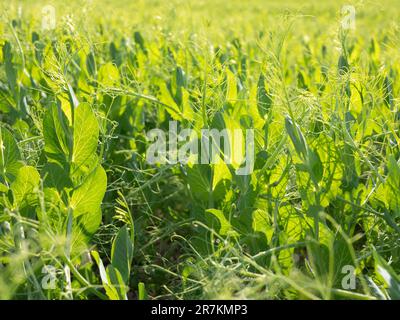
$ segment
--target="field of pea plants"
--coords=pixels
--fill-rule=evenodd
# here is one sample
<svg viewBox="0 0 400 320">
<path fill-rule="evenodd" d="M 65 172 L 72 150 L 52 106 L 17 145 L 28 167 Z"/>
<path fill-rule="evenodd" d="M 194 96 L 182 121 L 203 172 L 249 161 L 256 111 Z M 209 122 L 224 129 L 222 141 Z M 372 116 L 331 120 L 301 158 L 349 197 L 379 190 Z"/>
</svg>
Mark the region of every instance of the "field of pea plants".
<svg viewBox="0 0 400 320">
<path fill-rule="evenodd" d="M 400 25 L 400 4 L 398 0 L 369 1 L 181 0 L 68 0 L 1 0 L 0 5 L 0 299 L 99 299 L 103 300 L 188 299 L 400 299 Z"/>
</svg>

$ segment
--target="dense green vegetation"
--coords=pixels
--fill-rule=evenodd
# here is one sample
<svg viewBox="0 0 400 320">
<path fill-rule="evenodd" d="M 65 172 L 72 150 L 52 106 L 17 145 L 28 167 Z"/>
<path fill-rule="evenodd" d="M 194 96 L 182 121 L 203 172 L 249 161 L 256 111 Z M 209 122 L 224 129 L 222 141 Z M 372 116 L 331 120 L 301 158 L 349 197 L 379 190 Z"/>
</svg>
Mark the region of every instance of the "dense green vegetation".
<svg viewBox="0 0 400 320">
<path fill-rule="evenodd" d="M 367 1 L 234 1 L 143 1 L 17 1 L 1 2 L 0 48 L 0 299 L 396 299 L 400 299 L 400 136 L 399 129 L 400 55 L 399 4 L 397 0 Z M 151 144 L 146 133 L 155 128 L 167 131 L 171 120 L 177 121 L 180 129 L 190 128 L 199 133 L 202 128 L 255 129 L 255 165 L 251 175 L 236 175 L 236 164 L 149 164 L 145 154 Z M 356 12 L 355 29 L 343 28 L 342 5 L 354 5 Z M 51 24 L 52 7 L 55 14 L 55 29 Z"/>
</svg>

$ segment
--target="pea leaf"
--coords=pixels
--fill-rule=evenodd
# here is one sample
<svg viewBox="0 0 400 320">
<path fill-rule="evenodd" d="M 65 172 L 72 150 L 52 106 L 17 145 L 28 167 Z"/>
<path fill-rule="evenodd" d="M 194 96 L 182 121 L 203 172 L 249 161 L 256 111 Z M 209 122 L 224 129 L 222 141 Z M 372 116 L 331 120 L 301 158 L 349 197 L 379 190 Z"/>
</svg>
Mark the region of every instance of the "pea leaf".
<svg viewBox="0 0 400 320">
<path fill-rule="evenodd" d="M 5 128 L 0 126 L 0 182 L 11 182 L 15 177 L 19 169 L 22 165 L 20 162 L 21 156 L 16 142 L 11 133 Z"/>
<path fill-rule="evenodd" d="M 258 110 L 261 116 L 264 117 L 269 111 L 271 107 L 272 101 L 271 97 L 267 91 L 265 87 L 265 79 L 263 74 L 261 73 L 259 77 L 258 83 L 257 86 L 257 104 Z"/>
<path fill-rule="evenodd" d="M 324 170 L 323 165 L 319 156 L 318 152 L 311 149 L 309 149 L 308 156 L 308 160 L 309 170 L 312 178 L 315 183 L 317 183 L 322 180 Z"/>
<path fill-rule="evenodd" d="M 88 55 L 86 57 L 86 68 L 90 76 L 95 77 L 97 71 L 96 68 L 96 64 L 94 55 L 92 51 L 90 51 Z"/>
<path fill-rule="evenodd" d="M 227 87 L 226 98 L 227 102 L 232 103 L 232 104 L 236 102 L 237 98 L 237 84 L 235 76 L 228 68 L 227 70 L 227 75 L 226 73 L 227 79 Z"/>
<path fill-rule="evenodd" d="M 307 155 L 307 149 L 308 149 L 306 141 L 300 129 L 297 124 L 295 124 L 291 118 L 287 117 L 285 119 L 285 127 L 288 134 L 291 139 L 296 151 L 301 158 L 304 159 Z"/>
<path fill-rule="evenodd" d="M 96 152 L 99 134 L 99 126 L 96 118 L 90 106 L 86 103 L 82 103 L 75 109 L 75 116 L 73 134 L 73 138 L 72 167 L 72 175 L 76 172 L 89 172 L 97 163 Z"/>
<path fill-rule="evenodd" d="M 98 79 L 99 83 L 106 87 L 112 87 L 116 85 L 119 81 L 120 77 L 118 68 L 114 65 L 111 63 L 107 63 L 100 68 L 98 72 Z"/>
<path fill-rule="evenodd" d="M 98 160 L 96 152 L 99 133 L 99 126 L 96 118 L 90 106 L 86 103 L 81 103 L 75 107 L 73 128 L 69 124 L 70 122 L 59 102 L 59 105 L 53 105 L 48 109 L 44 118 L 44 125 L 45 152 L 49 161 L 61 165 L 62 168 L 67 171 L 76 186 L 98 165 Z"/>
<path fill-rule="evenodd" d="M 187 180 L 191 191 L 194 196 L 200 200 L 208 201 L 212 186 L 211 185 L 211 171 L 209 166 L 207 165 L 196 164 L 192 168 L 188 167 L 187 170 Z"/>
<path fill-rule="evenodd" d="M 147 300 L 148 298 L 147 292 L 145 286 L 146 285 L 142 282 L 139 282 L 138 287 L 138 299 L 141 300 Z"/>
<path fill-rule="evenodd" d="M 101 220 L 101 213 L 100 206 L 106 190 L 107 180 L 106 174 L 103 168 L 99 165 L 86 179 L 83 184 L 74 191 L 71 198 L 70 205 L 73 210 L 74 218 L 80 217 L 79 221 L 82 228 L 85 228 L 85 231 L 91 234 L 95 232 L 100 224 Z"/>
<path fill-rule="evenodd" d="M 133 253 L 133 245 L 128 232 L 126 225 L 120 229 L 116 237 L 113 242 L 111 254 L 111 260 L 112 264 L 121 274 L 123 281 L 127 284 L 129 279 L 130 271 L 130 266 L 132 261 Z"/>
<path fill-rule="evenodd" d="M 99 272 L 102 283 L 106 293 L 108 297 L 112 300 L 118 300 L 120 299 L 118 291 L 110 282 L 109 270 L 105 268 L 103 263 L 98 252 L 96 251 L 92 251 L 91 253 L 99 269 Z M 114 272 L 110 272 L 114 275 L 116 273 Z"/>
<path fill-rule="evenodd" d="M 170 91 L 169 91 L 167 86 L 165 82 L 160 82 L 159 84 L 160 90 L 160 94 L 159 98 L 161 102 L 162 102 L 165 109 L 170 115 L 173 119 L 178 121 L 182 121 L 183 117 L 182 118 L 182 113 L 179 107 L 171 95 Z"/>
<path fill-rule="evenodd" d="M 93 250 L 92 252 L 91 250 L 91 254 L 95 261 L 98 266 L 99 270 L 100 277 L 102 281 L 103 285 L 106 284 L 108 284 L 108 281 L 106 271 L 103 263 L 98 252 Z"/>
<path fill-rule="evenodd" d="M 116 298 L 114 295 L 114 299 L 125 300 L 127 300 L 126 291 L 127 293 L 128 288 L 125 284 L 121 275 L 121 274 L 118 269 L 117 269 L 112 265 L 108 265 L 106 270 L 109 283 L 113 285 L 112 286 L 117 295 Z"/>
<path fill-rule="evenodd" d="M 49 162 L 45 164 L 42 170 L 42 176 L 44 179 L 44 186 L 48 188 L 55 188 L 59 191 L 61 191 L 65 188 L 71 188 L 73 187 L 68 174 L 65 169 L 58 164 Z"/>
<path fill-rule="evenodd" d="M 236 231 L 234 231 L 231 224 L 222 211 L 217 209 L 207 209 L 206 212 L 213 215 L 218 221 L 219 223 L 219 231 L 218 233 L 222 236 L 226 236 L 230 234 L 233 235 L 238 235 Z"/>
<path fill-rule="evenodd" d="M 387 287 L 388 293 L 391 299 L 400 300 L 400 277 L 386 261 L 379 255 L 374 250 L 374 257 L 376 264 L 376 271 L 384 281 Z"/>
<path fill-rule="evenodd" d="M 44 148 L 47 158 L 51 162 L 55 162 L 61 164 L 63 167 L 69 160 L 69 156 L 72 151 L 72 144 L 70 138 L 69 139 L 70 132 L 68 124 L 68 120 L 66 116 L 63 112 L 60 105 L 53 104 L 47 110 L 44 117 L 43 124 L 43 132 L 45 144 L 45 148 Z"/>
<path fill-rule="evenodd" d="M 17 72 L 14 66 L 13 65 L 12 60 L 13 56 L 11 47 L 10 42 L 6 41 L 3 47 L 3 53 L 5 65 L 5 69 L 9 87 L 11 91 L 15 94 L 17 78 Z"/>
<path fill-rule="evenodd" d="M 20 208 L 30 204 L 33 200 L 32 194 L 35 188 L 39 185 L 40 179 L 39 174 L 35 168 L 30 166 L 24 166 L 19 169 L 15 179 L 11 185 L 11 189 L 13 194 L 13 199 L 14 207 Z"/>
</svg>

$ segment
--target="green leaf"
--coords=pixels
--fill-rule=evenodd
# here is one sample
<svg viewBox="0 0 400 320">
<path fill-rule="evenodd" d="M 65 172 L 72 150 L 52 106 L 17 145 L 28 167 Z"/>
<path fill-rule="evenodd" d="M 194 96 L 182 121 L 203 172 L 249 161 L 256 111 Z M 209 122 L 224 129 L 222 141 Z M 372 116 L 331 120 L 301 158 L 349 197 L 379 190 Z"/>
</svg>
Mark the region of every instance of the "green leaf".
<svg viewBox="0 0 400 320">
<path fill-rule="evenodd" d="M 388 163 L 387 165 L 389 174 L 388 181 L 389 179 L 393 186 L 399 188 L 400 186 L 400 168 L 395 158 L 391 153 L 388 157 Z"/>
<path fill-rule="evenodd" d="M 263 74 L 261 73 L 259 77 L 258 83 L 257 86 L 257 104 L 258 110 L 261 116 L 263 117 L 268 113 L 270 109 L 272 104 L 272 100 L 271 97 L 267 91 L 265 87 L 265 79 Z"/>
<path fill-rule="evenodd" d="M 304 90 L 308 90 L 308 86 L 306 84 L 305 77 L 302 71 L 299 70 L 297 77 L 297 79 L 298 87 Z"/>
<path fill-rule="evenodd" d="M 188 167 L 187 170 L 187 180 L 190 187 L 191 192 L 196 198 L 200 200 L 207 201 L 211 192 L 211 168 L 207 165 L 195 164 L 192 168 Z"/>
<path fill-rule="evenodd" d="M 100 257 L 98 252 L 93 250 L 92 252 L 91 250 L 91 255 L 92 255 L 97 265 L 98 265 L 100 277 L 102 281 L 103 284 L 108 284 L 108 280 L 106 271 L 103 263 Z"/>
<path fill-rule="evenodd" d="M 340 288 L 343 275 L 342 271 L 344 266 L 354 266 L 355 264 L 350 250 L 349 245 L 340 235 L 336 235 L 333 239 L 333 253 L 334 267 L 333 282 L 336 287 Z"/>
<path fill-rule="evenodd" d="M 285 119 L 285 124 L 286 130 L 290 137 L 297 153 L 304 160 L 307 154 L 307 146 L 306 141 L 300 129 L 297 124 L 294 123 L 291 118 L 287 117 Z"/>
<path fill-rule="evenodd" d="M 67 171 L 57 163 L 52 163 L 50 162 L 45 164 L 42 170 L 42 176 L 44 179 L 44 186 L 48 188 L 55 188 L 59 191 L 61 191 L 65 188 L 72 188 L 72 182 L 71 182 Z"/>
<path fill-rule="evenodd" d="M 118 84 L 120 77 L 118 68 L 116 66 L 109 62 L 101 67 L 99 70 L 98 75 L 98 79 L 99 83 L 103 85 L 105 87 L 113 87 Z"/>
<path fill-rule="evenodd" d="M 145 284 L 143 282 L 139 282 L 138 287 L 138 299 L 141 300 L 147 300 L 148 298 L 147 292 L 145 288 Z"/>
<path fill-rule="evenodd" d="M 307 252 L 314 276 L 320 281 L 327 284 L 329 277 L 329 247 L 325 244 L 319 243 L 315 241 L 310 241 L 307 245 Z"/>
<path fill-rule="evenodd" d="M 374 251 L 374 256 L 376 263 L 376 270 L 377 272 L 381 277 L 384 281 L 387 287 L 388 292 L 391 299 L 400 300 L 400 277 L 387 262 Z"/>
<path fill-rule="evenodd" d="M 71 161 L 72 163 L 72 173 L 81 172 L 87 173 L 97 165 L 96 152 L 99 134 L 99 126 L 96 118 L 90 106 L 86 103 L 81 103 L 75 110 L 75 116 L 73 132 L 73 149 Z"/>
<path fill-rule="evenodd" d="M 126 294 L 128 290 L 128 288 L 125 284 L 121 275 L 118 269 L 117 269 L 112 265 L 108 265 L 106 270 L 109 283 L 112 284 L 112 285 L 115 290 L 117 294 L 117 299 L 122 300 L 127 300 L 127 298 Z"/>
<path fill-rule="evenodd" d="M 22 165 L 20 162 L 21 158 L 20 152 L 18 148 L 17 144 L 14 138 L 10 132 L 5 128 L 0 126 L 0 182 L 4 183 L 7 182 L 11 182 L 15 177 L 19 169 Z"/>
<path fill-rule="evenodd" d="M 393 86 L 391 79 L 387 76 L 384 79 L 383 90 L 384 88 L 384 100 L 386 105 L 391 109 L 395 108 L 394 107 L 394 103 Z"/>
<path fill-rule="evenodd" d="M 71 85 L 68 82 L 67 86 L 68 90 L 68 95 L 70 104 L 72 105 L 75 110 L 78 107 L 79 103 L 79 102 Z"/>
<path fill-rule="evenodd" d="M 118 290 L 111 283 L 109 274 L 110 272 L 108 269 L 106 270 L 102 261 L 97 251 L 91 251 L 91 253 L 99 269 L 99 272 L 102 283 L 108 297 L 112 300 L 120 300 L 120 296 Z M 116 272 L 112 272 L 113 274 Z"/>
<path fill-rule="evenodd" d="M 118 269 L 121 274 L 124 283 L 128 284 L 130 272 L 130 267 L 132 262 L 133 254 L 133 245 L 128 232 L 127 226 L 126 225 L 120 229 L 116 237 L 113 242 L 111 254 L 111 261 L 113 266 Z"/>
<path fill-rule="evenodd" d="M 182 94 L 182 115 L 185 120 L 189 121 L 193 121 L 194 117 L 194 113 L 193 109 L 190 104 L 190 95 L 188 91 L 184 88 L 183 87 L 181 88 Z"/>
<path fill-rule="evenodd" d="M 81 103 L 74 109 L 74 123 L 71 129 L 70 123 L 60 104 L 52 105 L 47 111 L 44 117 L 44 131 L 45 149 L 46 155 L 49 161 L 61 165 L 76 185 L 92 171 L 98 164 L 98 158 L 96 152 L 99 134 L 99 126 L 96 117 L 90 107 L 87 103 Z"/>
<path fill-rule="evenodd" d="M 183 117 L 182 118 L 182 113 L 179 107 L 171 95 L 171 94 L 165 82 L 161 82 L 159 83 L 160 91 L 160 97 L 159 95 L 160 100 L 163 104 L 166 110 L 174 120 L 181 121 L 182 121 Z"/>
<path fill-rule="evenodd" d="M 34 198 L 32 194 L 37 186 L 38 186 L 40 182 L 40 178 L 39 174 L 35 168 L 30 166 L 24 166 L 19 169 L 15 179 L 11 185 L 11 189 L 13 194 L 13 201 L 14 207 L 21 208 L 34 202 Z"/>
<path fill-rule="evenodd" d="M 209 209 L 205 212 L 212 214 L 218 221 L 220 226 L 218 234 L 222 236 L 233 235 L 237 236 L 238 235 L 236 231 L 234 230 L 233 229 L 231 224 L 227 219 L 222 211 L 217 209 Z"/>
<path fill-rule="evenodd" d="M 342 54 L 341 54 L 338 61 L 338 66 L 339 74 L 343 75 L 349 71 L 349 64 L 347 60 L 347 57 Z"/>
<path fill-rule="evenodd" d="M 227 89 L 226 98 L 227 102 L 234 104 L 237 100 L 237 84 L 235 76 L 228 68 L 226 72 L 227 74 Z"/>
<path fill-rule="evenodd" d="M 103 168 L 99 165 L 86 179 L 82 185 L 80 186 L 73 192 L 70 203 L 70 206 L 73 210 L 74 218 L 82 217 L 79 220 L 81 224 L 81 227 L 85 228 L 85 232 L 91 234 L 95 232 L 100 224 L 101 220 L 101 203 L 105 193 L 107 184 L 107 177 Z"/>
<path fill-rule="evenodd" d="M 317 183 L 322 180 L 324 169 L 318 153 L 316 151 L 309 149 L 308 157 L 308 161 L 309 169 L 311 176 L 315 183 Z"/>
<path fill-rule="evenodd" d="M 187 78 L 185 73 L 181 67 L 179 65 L 176 69 L 176 82 L 178 87 L 187 87 Z"/>
<path fill-rule="evenodd" d="M 146 54 L 147 54 L 147 51 L 144 40 L 140 32 L 139 31 L 135 31 L 134 33 L 134 37 L 135 43 L 139 45 L 142 51 Z"/>
<path fill-rule="evenodd" d="M 14 66 L 13 67 L 12 58 L 13 58 L 12 51 L 10 43 L 6 41 L 3 47 L 3 53 L 5 65 L 5 69 L 9 87 L 14 94 L 17 86 L 17 72 Z"/>
<path fill-rule="evenodd" d="M 45 144 L 44 150 L 49 161 L 58 163 L 63 166 L 68 163 L 72 147 L 72 143 L 70 137 L 70 131 L 67 117 L 63 112 L 60 105 L 52 104 L 47 110 L 44 117 L 43 124 L 43 132 Z"/>
<path fill-rule="evenodd" d="M 94 55 L 92 51 L 86 56 L 86 67 L 88 72 L 90 76 L 95 77 L 97 71 L 96 68 L 96 64 Z"/>
<path fill-rule="evenodd" d="M 5 193 L 6 191 L 7 193 L 9 189 L 8 188 L 8 187 L 1 183 L 0 184 L 0 192 Z"/>
<path fill-rule="evenodd" d="M 215 200 L 219 200 L 223 197 L 226 192 L 226 187 L 225 182 L 230 180 L 232 176 L 226 164 L 222 160 L 217 164 L 213 164 L 212 166 L 204 164 L 196 164 L 191 167 L 187 167 L 187 181 L 190 187 L 190 189 L 194 197 L 200 200 L 205 201 L 209 201 L 211 196 Z M 213 175 L 211 173 L 213 169 Z"/>
</svg>

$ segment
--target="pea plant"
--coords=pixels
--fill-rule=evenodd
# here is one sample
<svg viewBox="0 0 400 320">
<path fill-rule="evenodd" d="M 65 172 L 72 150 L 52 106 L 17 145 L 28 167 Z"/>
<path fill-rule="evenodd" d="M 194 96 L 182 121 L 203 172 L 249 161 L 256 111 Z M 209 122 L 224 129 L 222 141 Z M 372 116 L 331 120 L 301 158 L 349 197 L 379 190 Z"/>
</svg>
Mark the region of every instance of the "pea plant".
<svg viewBox="0 0 400 320">
<path fill-rule="evenodd" d="M 56 0 L 50 5 L 42 1 L 10 1 L 0 15 L 0 299 L 94 299 L 111 300 L 142 299 L 400 299 L 400 226 L 399 77 L 400 71 L 397 29 L 400 6 L 392 0 L 384 0 L 380 7 L 373 3 L 342 6 L 338 1 L 325 2 L 308 0 L 303 4 L 290 0 L 284 5 L 257 0 L 246 3 L 234 0 L 228 4 L 216 1 L 188 2 L 113 1 L 67 2 Z"/>
</svg>

